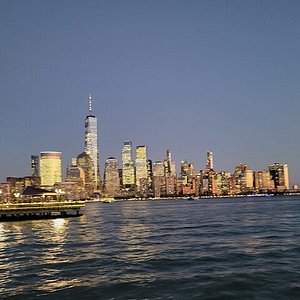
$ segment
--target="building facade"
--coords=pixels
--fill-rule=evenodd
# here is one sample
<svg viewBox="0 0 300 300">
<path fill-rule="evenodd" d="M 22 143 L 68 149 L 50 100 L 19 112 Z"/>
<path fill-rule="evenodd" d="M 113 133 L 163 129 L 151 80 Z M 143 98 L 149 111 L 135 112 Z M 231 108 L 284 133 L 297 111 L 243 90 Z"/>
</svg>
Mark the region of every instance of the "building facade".
<svg viewBox="0 0 300 300">
<path fill-rule="evenodd" d="M 61 152 L 51 151 L 40 152 L 40 168 L 41 186 L 52 186 L 56 183 L 62 181 L 62 169 Z"/>
<path fill-rule="evenodd" d="M 97 120 L 96 116 L 92 115 L 92 98 L 90 94 L 89 99 L 89 114 L 90 115 L 86 116 L 85 123 L 85 153 L 91 158 L 93 167 L 93 181 L 94 189 L 99 189 L 101 185 L 100 176 L 99 156 L 98 139 L 98 135 Z"/>
<path fill-rule="evenodd" d="M 288 165 L 275 162 L 277 163 L 270 164 L 269 166 L 269 170 L 271 178 L 272 182 L 273 181 L 275 189 L 278 191 L 282 191 L 288 189 L 289 189 L 289 182 Z"/>
<path fill-rule="evenodd" d="M 122 180 L 123 188 L 126 190 L 130 190 L 134 189 L 135 183 L 135 174 L 134 163 L 132 157 L 132 142 L 130 141 L 125 141 L 123 142 L 122 155 Z"/>
<path fill-rule="evenodd" d="M 104 181 L 104 191 L 106 196 L 111 197 L 119 196 L 120 192 L 120 181 L 118 165 L 117 159 L 113 157 L 111 157 L 106 160 L 105 164 Z"/>
<path fill-rule="evenodd" d="M 37 155 L 31 155 L 31 176 L 39 176 L 39 156 Z"/>
<path fill-rule="evenodd" d="M 136 149 L 136 186 L 137 192 L 140 192 L 141 184 L 141 182 L 143 182 L 143 186 L 147 180 L 148 176 L 148 164 L 147 151 L 147 147 L 144 145 L 141 146 L 137 146 Z M 145 187 L 143 187 L 143 190 L 145 190 Z"/>
</svg>

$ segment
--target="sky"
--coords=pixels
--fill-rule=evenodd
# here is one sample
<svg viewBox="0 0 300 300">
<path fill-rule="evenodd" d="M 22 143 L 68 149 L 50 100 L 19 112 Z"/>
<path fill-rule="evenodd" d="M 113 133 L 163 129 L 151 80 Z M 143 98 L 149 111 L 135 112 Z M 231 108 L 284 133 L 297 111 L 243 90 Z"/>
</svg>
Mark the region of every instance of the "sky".
<svg viewBox="0 0 300 300">
<path fill-rule="evenodd" d="M 149 158 L 154 161 L 165 159 L 167 149 L 171 149 L 174 160 L 179 164 L 183 159 L 195 163 L 196 170 L 204 169 L 207 151 L 213 151 L 216 171 L 233 171 L 237 164 L 246 163 L 255 171 L 266 169 L 271 162 L 288 163 L 291 183 L 300 183 L 300 59 L 300 1 L 254 0 L 250 1 L 232 0 L 193 0 L 81 1 L 31 1 L 0 0 L 0 182 L 8 176 L 22 177 L 31 174 L 30 156 L 47 150 L 61 151 L 63 160 L 63 175 L 71 159 L 84 151 L 84 121 L 88 111 L 88 97 L 91 92 L 93 99 L 93 112 L 98 119 L 100 158 L 100 167 L 103 174 L 105 160 L 112 155 L 120 161 L 123 140 L 131 140 L 134 146 L 147 145 Z"/>
</svg>

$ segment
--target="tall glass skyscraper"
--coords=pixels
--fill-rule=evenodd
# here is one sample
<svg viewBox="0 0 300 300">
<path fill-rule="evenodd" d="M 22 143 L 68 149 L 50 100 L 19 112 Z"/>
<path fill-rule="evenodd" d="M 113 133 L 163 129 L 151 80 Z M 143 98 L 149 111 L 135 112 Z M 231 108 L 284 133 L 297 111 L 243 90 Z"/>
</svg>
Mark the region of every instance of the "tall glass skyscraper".
<svg viewBox="0 0 300 300">
<path fill-rule="evenodd" d="M 93 179 L 94 187 L 95 189 L 99 189 L 100 187 L 99 156 L 98 140 L 97 127 L 97 118 L 93 115 L 92 114 L 92 98 L 90 94 L 89 99 L 89 114 L 90 115 L 86 116 L 85 123 L 85 153 L 91 158 L 93 165 Z"/>
<path fill-rule="evenodd" d="M 213 153 L 209 151 L 207 153 L 206 168 L 208 170 L 213 170 L 214 168 L 214 164 Z"/>
<path fill-rule="evenodd" d="M 137 146 L 136 149 L 136 184 L 138 192 L 141 184 L 141 180 L 147 180 L 148 178 L 148 164 L 147 151 L 147 147 L 144 145 L 140 146 Z"/>
<path fill-rule="evenodd" d="M 135 184 L 135 176 L 134 163 L 132 157 L 132 142 L 130 141 L 125 141 L 123 142 L 122 155 L 122 171 L 123 169 L 122 175 L 122 179 L 124 188 L 127 189 L 133 188 Z"/>
<path fill-rule="evenodd" d="M 38 176 L 39 176 L 39 156 L 37 155 L 31 155 L 31 175 L 35 177 Z"/>
</svg>

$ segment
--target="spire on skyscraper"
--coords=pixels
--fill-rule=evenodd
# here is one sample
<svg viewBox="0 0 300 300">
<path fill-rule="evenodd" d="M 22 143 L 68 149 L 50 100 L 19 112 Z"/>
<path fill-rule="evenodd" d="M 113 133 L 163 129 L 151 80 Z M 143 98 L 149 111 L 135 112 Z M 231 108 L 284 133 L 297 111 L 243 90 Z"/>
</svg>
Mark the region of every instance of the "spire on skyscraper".
<svg viewBox="0 0 300 300">
<path fill-rule="evenodd" d="M 88 100 L 89 98 L 89 110 L 91 116 L 92 114 L 92 97 L 90 93 Z"/>
</svg>

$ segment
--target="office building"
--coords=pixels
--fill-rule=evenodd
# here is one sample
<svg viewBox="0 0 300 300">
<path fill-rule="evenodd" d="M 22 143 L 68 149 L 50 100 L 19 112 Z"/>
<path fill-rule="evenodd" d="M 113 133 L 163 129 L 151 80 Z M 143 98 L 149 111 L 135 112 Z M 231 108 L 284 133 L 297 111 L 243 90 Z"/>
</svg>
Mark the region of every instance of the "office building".
<svg viewBox="0 0 300 300">
<path fill-rule="evenodd" d="M 119 195 L 120 193 L 120 181 L 118 165 L 117 159 L 113 157 L 111 157 L 106 160 L 105 164 L 104 181 L 104 187 L 105 195 L 109 197 L 114 197 Z"/>
<path fill-rule="evenodd" d="M 274 186 L 277 191 L 282 191 L 286 189 L 289 189 L 289 182 L 288 165 L 279 163 L 278 164 L 277 162 L 270 165 L 269 166 L 269 171 L 271 176 L 271 180 L 274 182 Z"/>
<path fill-rule="evenodd" d="M 37 155 L 31 155 L 31 176 L 39 176 L 39 156 Z"/>
<path fill-rule="evenodd" d="M 90 197 L 93 193 L 94 189 L 94 180 L 93 163 L 89 155 L 84 152 L 77 156 L 76 165 L 83 170 L 84 175 L 83 178 L 83 184 L 86 192 Z"/>
<path fill-rule="evenodd" d="M 147 152 L 147 148 L 144 144 L 143 146 L 137 146 L 136 149 L 136 182 L 137 192 L 141 191 L 140 190 L 141 185 L 141 181 L 145 182 L 148 178 L 148 163 Z M 145 189 L 144 186 L 143 189 Z"/>
<path fill-rule="evenodd" d="M 206 168 L 208 170 L 213 170 L 214 168 L 214 164 L 213 153 L 209 151 L 207 153 Z"/>
<path fill-rule="evenodd" d="M 85 123 L 85 153 L 91 158 L 93 170 L 93 181 L 94 189 L 100 189 L 101 184 L 100 179 L 99 154 L 98 141 L 98 137 L 97 118 L 93 115 L 92 114 L 92 98 L 90 94 L 89 99 L 89 114 L 90 115 L 86 116 Z"/>
<path fill-rule="evenodd" d="M 123 142 L 122 155 L 122 182 L 124 189 L 129 190 L 133 189 L 135 185 L 135 176 L 134 163 L 132 157 L 132 142 L 130 141 L 125 141 Z"/>
<path fill-rule="evenodd" d="M 62 181 L 62 169 L 61 152 L 51 151 L 40 152 L 40 168 L 41 186 L 52 186 L 56 183 Z"/>
</svg>

